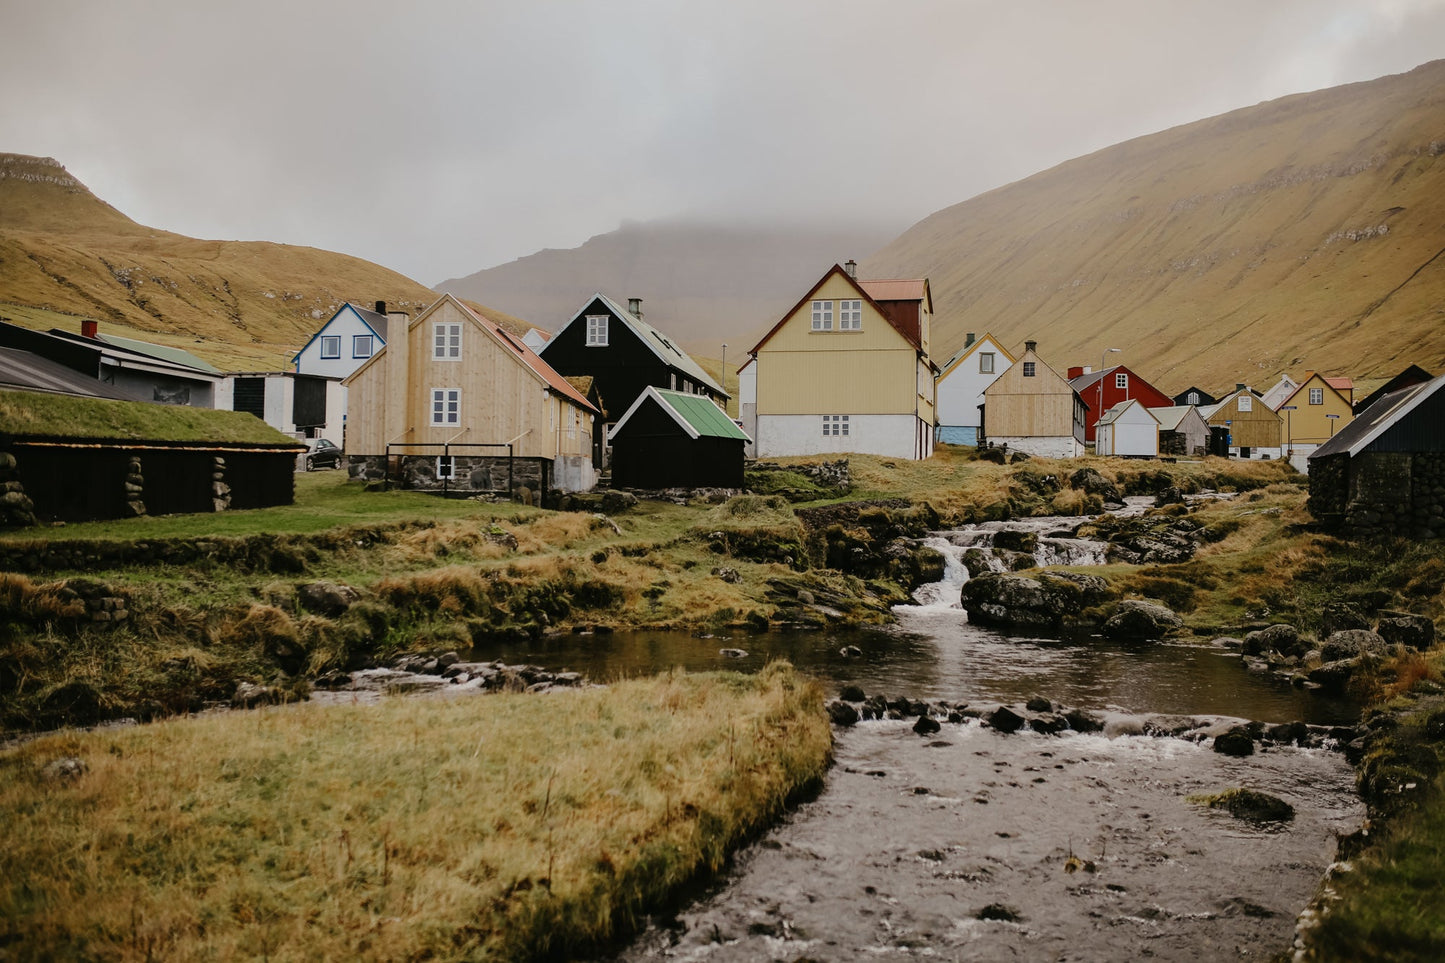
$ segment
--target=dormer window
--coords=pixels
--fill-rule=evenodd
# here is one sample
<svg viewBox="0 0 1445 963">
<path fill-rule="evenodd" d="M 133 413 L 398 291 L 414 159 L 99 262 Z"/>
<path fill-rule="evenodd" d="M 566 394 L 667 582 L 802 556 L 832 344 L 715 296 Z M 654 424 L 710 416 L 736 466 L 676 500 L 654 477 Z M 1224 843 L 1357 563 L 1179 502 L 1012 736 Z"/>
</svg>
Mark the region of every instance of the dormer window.
<svg viewBox="0 0 1445 963">
<path fill-rule="evenodd" d="M 608 346 L 609 316 L 605 314 L 601 315 L 586 315 L 586 346 Z"/>
<path fill-rule="evenodd" d="M 829 300 L 814 300 L 811 307 L 812 315 L 812 331 L 831 331 L 833 327 L 833 302 Z"/>
</svg>

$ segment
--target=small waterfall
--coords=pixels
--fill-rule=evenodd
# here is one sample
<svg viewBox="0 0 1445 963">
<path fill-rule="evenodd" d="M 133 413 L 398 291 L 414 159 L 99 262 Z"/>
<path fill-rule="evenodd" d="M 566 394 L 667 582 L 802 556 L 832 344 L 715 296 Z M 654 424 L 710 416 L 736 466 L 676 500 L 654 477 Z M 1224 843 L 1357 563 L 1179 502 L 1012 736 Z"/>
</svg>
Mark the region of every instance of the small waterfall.
<svg viewBox="0 0 1445 963">
<path fill-rule="evenodd" d="M 1107 542 L 1083 539 L 1046 537 L 1039 539 L 1034 555 L 1037 567 L 1058 566 L 1102 565 L 1106 560 Z"/>
<path fill-rule="evenodd" d="M 944 576 L 941 581 L 920 586 L 914 591 L 913 596 L 916 606 L 910 607 L 921 613 L 936 612 L 956 612 L 960 610 L 960 589 L 968 577 L 968 571 L 962 561 L 963 554 L 972 546 L 956 544 L 943 536 L 931 536 L 923 539 L 923 544 L 940 552 L 945 559 Z"/>
</svg>

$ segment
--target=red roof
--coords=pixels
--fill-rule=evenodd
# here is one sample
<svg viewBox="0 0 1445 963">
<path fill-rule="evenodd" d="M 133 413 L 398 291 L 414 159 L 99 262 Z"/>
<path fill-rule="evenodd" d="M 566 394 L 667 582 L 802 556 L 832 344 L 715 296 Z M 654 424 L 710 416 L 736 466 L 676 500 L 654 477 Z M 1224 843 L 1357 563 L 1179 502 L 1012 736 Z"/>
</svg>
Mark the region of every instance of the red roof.
<svg viewBox="0 0 1445 963">
<path fill-rule="evenodd" d="M 596 413 L 597 409 L 563 377 L 528 347 L 521 339 L 502 328 L 495 322 L 459 301 L 457 301 L 484 327 L 491 332 L 504 344 L 512 348 L 523 362 L 531 368 L 555 391 L 589 411 Z"/>
<path fill-rule="evenodd" d="M 1323 377 L 1324 381 L 1330 386 L 1338 391 L 1352 391 L 1353 387 L 1352 379 L 1348 377 Z"/>
<path fill-rule="evenodd" d="M 859 280 L 858 283 L 869 296 L 878 301 L 923 300 L 926 295 L 926 279 L 882 279 L 880 280 Z"/>
</svg>

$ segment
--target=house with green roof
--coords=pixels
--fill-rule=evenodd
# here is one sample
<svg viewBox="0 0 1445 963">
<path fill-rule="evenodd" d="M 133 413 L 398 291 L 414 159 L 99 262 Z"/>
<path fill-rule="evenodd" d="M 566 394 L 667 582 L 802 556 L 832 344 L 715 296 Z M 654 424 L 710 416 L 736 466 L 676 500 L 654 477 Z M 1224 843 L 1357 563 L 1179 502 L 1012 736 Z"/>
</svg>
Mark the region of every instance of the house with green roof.
<svg viewBox="0 0 1445 963">
<path fill-rule="evenodd" d="M 611 429 L 612 449 L 612 482 L 615 487 L 650 489 L 681 487 L 741 488 L 743 484 L 745 446 L 751 441 L 748 435 L 709 397 L 648 386 Z"/>
</svg>

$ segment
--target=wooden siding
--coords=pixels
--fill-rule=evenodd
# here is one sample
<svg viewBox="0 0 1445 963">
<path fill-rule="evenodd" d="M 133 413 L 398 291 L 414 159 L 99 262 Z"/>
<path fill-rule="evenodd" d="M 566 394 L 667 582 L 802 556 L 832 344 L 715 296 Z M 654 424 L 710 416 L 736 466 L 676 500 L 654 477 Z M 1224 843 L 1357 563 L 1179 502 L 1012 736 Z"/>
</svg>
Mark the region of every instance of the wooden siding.
<svg viewBox="0 0 1445 963">
<path fill-rule="evenodd" d="M 346 446 L 350 455 L 382 455 L 388 443 L 441 445 L 445 443 L 488 444 L 513 443 L 516 457 L 548 457 L 592 454 L 591 414 L 553 393 L 510 346 L 504 345 L 464 310 L 444 297 L 408 325 L 405 338 L 394 338 L 380 355 L 351 378 Z M 432 357 L 433 324 L 441 322 L 462 324 L 461 359 L 439 360 Z M 460 425 L 432 426 L 431 419 L 432 389 L 460 389 Z"/>
<path fill-rule="evenodd" d="M 1252 396 L 1251 411 L 1240 412 L 1237 406 L 1242 393 L 1237 393 L 1226 400 L 1208 420 L 1211 426 L 1222 426 L 1229 421 L 1230 448 L 1281 448 L 1282 420 L 1279 414 L 1269 409 L 1260 397 Z"/>
<path fill-rule="evenodd" d="M 840 330 L 836 301 L 861 298 L 845 277 L 834 275 L 789 317 L 757 352 L 757 411 L 771 415 L 843 412 L 862 414 L 913 413 L 921 408 L 916 349 L 865 299 L 862 304 L 862 330 Z M 812 331 L 811 300 L 835 301 L 833 331 Z M 932 399 L 930 390 L 924 417 L 932 424 Z"/>
<path fill-rule="evenodd" d="M 1349 400 L 1328 384 L 1322 376 L 1314 374 L 1303 382 L 1281 406 L 1295 406 L 1295 411 L 1278 411 L 1287 430 L 1286 444 L 1322 444 L 1352 420 L 1354 412 Z M 1309 403 L 1310 389 L 1320 389 L 1322 404 L 1314 405 Z M 1328 418 L 1331 413 L 1337 418 Z"/>
<path fill-rule="evenodd" d="M 1025 352 L 1022 357 L 999 376 L 985 392 L 985 428 L 987 437 L 1065 437 L 1075 435 L 1076 411 L 1082 407 L 1069 383 L 1031 352 Z M 1029 378 L 1024 375 L 1026 363 L 1036 363 L 1035 375 Z M 1079 430 L 1081 441 L 1082 427 L 1080 423 Z"/>
</svg>

